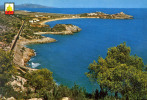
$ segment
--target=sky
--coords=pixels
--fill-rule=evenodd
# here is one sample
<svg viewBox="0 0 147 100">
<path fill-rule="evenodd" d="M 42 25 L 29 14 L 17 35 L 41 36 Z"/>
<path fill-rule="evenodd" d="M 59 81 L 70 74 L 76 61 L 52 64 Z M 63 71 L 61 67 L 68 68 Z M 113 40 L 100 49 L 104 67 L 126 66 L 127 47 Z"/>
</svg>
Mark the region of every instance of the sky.
<svg viewBox="0 0 147 100">
<path fill-rule="evenodd" d="M 27 3 L 38 4 L 47 6 L 51 7 L 64 8 L 147 8 L 147 0 L 0 0 L 0 5 L 3 5 L 5 1 L 6 2 L 15 2 L 15 4 L 23 4 Z"/>
</svg>

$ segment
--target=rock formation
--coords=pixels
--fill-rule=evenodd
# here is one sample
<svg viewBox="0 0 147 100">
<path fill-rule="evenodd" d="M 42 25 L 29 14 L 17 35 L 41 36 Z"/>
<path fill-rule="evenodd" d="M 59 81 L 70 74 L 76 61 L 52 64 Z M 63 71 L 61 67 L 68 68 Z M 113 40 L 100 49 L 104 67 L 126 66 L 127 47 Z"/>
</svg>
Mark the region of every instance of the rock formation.
<svg viewBox="0 0 147 100">
<path fill-rule="evenodd" d="M 77 26 L 70 24 L 57 24 L 52 28 L 52 32 L 54 32 L 51 34 L 73 34 L 73 33 L 81 31 L 81 30 L 82 29 Z"/>
<path fill-rule="evenodd" d="M 25 64 L 29 61 L 32 56 L 35 56 L 34 50 L 24 47 L 24 45 L 29 44 L 33 43 L 31 44 L 38 43 L 46 43 L 55 42 L 56 40 L 52 38 L 46 37 L 41 38 L 43 39 L 34 39 L 30 40 L 20 37 L 20 38 L 17 43 L 14 49 L 14 59 L 13 60 L 15 64 L 21 66 L 21 67 L 25 66 Z"/>
<path fill-rule="evenodd" d="M 9 82 L 8 84 L 9 84 L 13 87 L 14 91 L 18 91 L 18 92 L 22 91 L 26 91 L 26 87 L 25 89 L 24 85 L 27 80 L 24 78 L 20 76 L 14 76 L 16 77 L 12 76 L 12 81 Z"/>
</svg>

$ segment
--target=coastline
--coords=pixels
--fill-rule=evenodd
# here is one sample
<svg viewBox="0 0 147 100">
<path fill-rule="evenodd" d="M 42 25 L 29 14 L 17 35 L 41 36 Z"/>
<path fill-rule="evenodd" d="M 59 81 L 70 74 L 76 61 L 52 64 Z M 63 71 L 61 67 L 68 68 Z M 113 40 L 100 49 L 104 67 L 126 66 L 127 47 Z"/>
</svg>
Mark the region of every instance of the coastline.
<svg viewBox="0 0 147 100">
<path fill-rule="evenodd" d="M 20 37 L 20 38 L 17 43 L 14 49 L 14 57 L 13 62 L 17 65 L 24 68 L 31 70 L 34 70 L 34 68 L 32 68 L 26 67 L 27 63 L 31 58 L 31 57 L 35 56 L 35 50 L 31 49 L 26 47 L 25 45 L 32 44 L 38 44 L 47 43 L 56 42 L 56 40 L 52 38 L 48 37 L 46 37 L 42 36 L 42 39 L 34 39 L 30 40 Z"/>
<path fill-rule="evenodd" d="M 15 64 L 19 65 L 21 67 L 25 67 L 30 70 L 34 70 L 34 68 L 33 68 L 26 67 L 27 64 L 27 63 L 31 58 L 31 57 L 35 56 L 35 51 L 32 49 L 26 47 L 25 45 L 32 44 L 37 44 L 50 43 L 58 41 L 54 39 L 49 37 L 41 36 L 44 38 L 40 39 L 33 39 L 31 40 L 20 37 L 20 38 L 17 43 L 15 48 L 14 49 L 14 60 L 13 60 Z M 58 19 L 46 20 L 39 22 L 43 25 L 45 25 L 46 22 L 54 21 L 58 20 L 73 19 L 78 19 L 76 18 L 56 18 Z M 37 33 L 33 33 L 36 34 L 40 35 L 45 34 L 65 34 L 65 32 L 35 32 Z M 23 53 L 21 53 L 21 49 L 23 48 L 25 49 Z M 72 34 L 71 32 L 70 34 Z"/>
<path fill-rule="evenodd" d="M 20 66 L 26 66 L 26 64 L 31 58 L 31 57 L 35 55 L 34 50 L 30 49 L 31 48 L 26 48 L 25 45 L 30 44 L 37 44 L 37 43 L 39 44 L 44 43 L 48 43 L 55 42 L 56 40 L 52 38 L 46 37 L 43 36 L 43 39 L 35 39 L 31 40 L 25 39 L 20 39 L 18 43 L 17 44 L 18 48 L 16 47 L 17 48 L 14 53 L 14 54 L 18 55 L 13 57 L 17 59 L 14 59 L 14 62 Z M 69 17 L 65 17 L 50 19 L 46 19 L 37 23 L 41 24 L 39 25 L 46 25 L 47 22 L 62 20 L 75 19 L 90 18 L 96 18 L 97 20 L 97 18 L 101 19 L 98 17 L 89 17 L 85 16 L 87 17 L 73 16 L 67 16 Z M 68 34 L 72 34 L 74 33 L 69 33 L 66 31 L 62 31 L 60 32 L 37 32 L 33 34 L 37 34 L 39 35 L 46 34 L 62 34 L 66 35 Z M 20 52 L 20 50 L 23 48 L 27 49 L 26 50 L 22 55 Z M 27 11 L 23 11 L 27 13 L 29 12 Z M 44 13 L 43 13 L 41 14 L 46 14 Z M 106 18 L 105 18 L 103 19 L 108 19 Z M 115 18 L 113 19 L 118 19 L 116 18 Z M 22 56 L 25 55 L 27 56 Z M 37 11 L 36 13 L 38 13 Z M 20 48 L 19 46 L 20 44 Z M 18 60 L 17 57 L 18 56 Z M 17 53 L 18 52 L 20 53 Z M 19 57 L 20 56 L 22 57 Z"/>
</svg>

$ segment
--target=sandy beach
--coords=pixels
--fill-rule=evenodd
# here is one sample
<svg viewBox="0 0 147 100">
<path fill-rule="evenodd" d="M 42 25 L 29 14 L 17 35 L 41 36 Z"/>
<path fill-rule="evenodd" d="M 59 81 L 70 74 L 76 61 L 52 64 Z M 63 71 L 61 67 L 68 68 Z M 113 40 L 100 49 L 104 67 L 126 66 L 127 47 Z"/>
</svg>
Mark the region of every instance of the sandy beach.
<svg viewBox="0 0 147 100">
<path fill-rule="evenodd" d="M 67 17 L 69 18 L 65 17 L 67 18 L 62 18 L 50 19 L 38 22 L 42 25 L 47 25 L 45 23 L 53 21 L 61 20 L 74 19 L 89 18 L 97 18 L 95 17 Z"/>
</svg>

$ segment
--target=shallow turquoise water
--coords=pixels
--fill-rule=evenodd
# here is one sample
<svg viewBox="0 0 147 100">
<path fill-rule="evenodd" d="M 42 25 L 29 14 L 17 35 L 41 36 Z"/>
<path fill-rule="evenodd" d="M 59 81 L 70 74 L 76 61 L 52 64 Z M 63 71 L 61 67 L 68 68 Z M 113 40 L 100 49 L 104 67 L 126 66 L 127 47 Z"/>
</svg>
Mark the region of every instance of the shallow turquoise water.
<svg viewBox="0 0 147 100">
<path fill-rule="evenodd" d="M 47 68 L 53 72 L 53 76 L 55 80 L 58 84 L 63 84 L 69 87 L 72 87 L 75 83 L 81 86 L 86 88 L 88 92 L 92 91 L 96 88 L 98 88 L 98 86 L 91 82 L 89 80 L 85 75 L 85 72 L 88 72 L 88 68 L 89 64 L 93 62 L 93 60 L 97 60 L 98 56 L 100 56 L 105 57 L 108 49 L 110 47 L 116 46 L 121 43 L 125 41 L 127 45 L 131 47 L 131 53 L 132 55 L 136 54 L 138 56 L 142 57 L 145 64 L 147 64 L 147 24 L 146 26 L 147 18 L 146 20 L 147 14 L 147 10 L 145 9 L 125 9 L 124 12 L 126 11 L 128 14 L 133 15 L 135 19 L 131 20 L 125 20 L 103 19 L 75 19 L 56 21 L 50 22 L 46 24 L 48 24 L 52 27 L 56 24 L 73 24 L 78 26 L 83 29 L 82 30 L 81 32 L 76 33 L 73 35 L 43 35 L 45 36 L 54 38 L 58 41 L 54 43 L 28 45 L 28 47 L 34 49 L 36 52 L 37 56 L 33 57 L 29 62 L 30 66 L 37 68 Z M 113 12 L 114 12 L 114 9 L 111 12 L 111 8 L 108 13 Z M 118 9 L 115 10 L 116 12 Z"/>
</svg>

